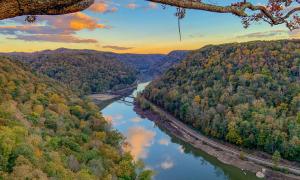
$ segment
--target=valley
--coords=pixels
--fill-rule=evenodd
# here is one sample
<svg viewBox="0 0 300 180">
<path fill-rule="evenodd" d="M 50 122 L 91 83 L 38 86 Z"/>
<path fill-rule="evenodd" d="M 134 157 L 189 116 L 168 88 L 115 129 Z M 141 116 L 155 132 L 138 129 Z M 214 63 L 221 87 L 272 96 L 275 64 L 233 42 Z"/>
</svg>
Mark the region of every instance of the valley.
<svg viewBox="0 0 300 180">
<path fill-rule="evenodd" d="M 207 169 L 206 179 L 257 179 L 256 175 L 270 179 L 297 179 L 299 174 L 299 109 L 300 79 L 299 64 L 300 54 L 298 41 L 267 41 L 262 41 L 214 46 L 208 46 L 192 51 L 174 51 L 166 55 L 156 54 L 120 54 L 90 50 L 57 49 L 31 53 L 2 53 L 2 72 L 1 107 L 2 128 L 15 128 L 11 120 L 18 120 L 17 127 L 22 127 L 28 135 L 22 141 L 29 142 L 29 151 L 35 153 L 32 160 L 22 152 L 15 152 L 19 148 L 18 139 L 10 139 L 19 135 L 12 135 L 2 141 L 14 141 L 14 145 L 9 147 L 11 150 L 1 156 L 4 165 L 0 175 L 5 177 L 12 173 L 18 173 L 19 158 L 23 157 L 31 162 L 25 168 L 34 168 L 41 163 L 46 156 L 55 152 L 60 158 L 54 161 L 62 164 L 60 169 L 52 173 L 54 167 L 42 166 L 38 173 L 44 177 L 86 176 L 90 179 L 120 177 L 135 179 L 142 176 L 146 179 L 163 179 L 173 177 L 183 179 L 186 173 L 191 173 L 190 179 L 198 179 L 202 174 L 193 174 L 190 170 L 202 172 Z M 33 135 L 40 138 L 38 146 L 28 141 Z M 275 153 L 279 153 L 279 159 L 274 161 Z M 36 156 L 40 157 L 42 161 L 35 161 Z M 144 160 L 144 165 L 139 164 L 138 160 Z M 153 156 L 160 151 L 162 156 Z M 179 159 L 187 164 L 177 162 Z M 189 163 L 198 167 L 192 168 Z M 28 173 L 28 177 L 36 175 Z M 98 167 L 99 163 L 105 167 Z M 94 105 L 92 99 L 98 106 Z"/>
</svg>

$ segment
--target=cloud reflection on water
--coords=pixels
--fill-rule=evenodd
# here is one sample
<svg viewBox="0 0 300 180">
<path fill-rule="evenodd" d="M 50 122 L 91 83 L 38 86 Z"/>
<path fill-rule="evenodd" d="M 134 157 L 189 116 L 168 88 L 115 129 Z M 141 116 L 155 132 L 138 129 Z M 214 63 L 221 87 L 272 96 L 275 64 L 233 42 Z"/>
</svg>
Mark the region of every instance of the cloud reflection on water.
<svg viewBox="0 0 300 180">
<path fill-rule="evenodd" d="M 127 141 L 130 145 L 125 148 L 126 151 L 130 151 L 135 160 L 142 158 L 147 158 L 148 154 L 147 148 L 148 148 L 154 143 L 152 143 L 154 136 L 155 138 L 156 133 L 152 131 L 148 130 L 143 127 L 139 126 L 135 126 L 137 127 L 133 127 L 129 128 L 127 134 L 126 132 Z"/>
</svg>

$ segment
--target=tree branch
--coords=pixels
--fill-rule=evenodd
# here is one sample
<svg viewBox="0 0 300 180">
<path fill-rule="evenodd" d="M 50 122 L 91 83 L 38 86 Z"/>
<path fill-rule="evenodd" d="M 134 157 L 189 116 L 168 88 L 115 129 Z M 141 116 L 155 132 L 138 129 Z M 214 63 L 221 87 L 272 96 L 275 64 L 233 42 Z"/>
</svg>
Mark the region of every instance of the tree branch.
<svg viewBox="0 0 300 180">
<path fill-rule="evenodd" d="M 94 3 L 94 0 L 0 0 L 0 20 L 24 15 L 56 15 L 72 13 L 84 10 Z"/>
<path fill-rule="evenodd" d="M 188 9 L 201 10 L 210 12 L 221 13 L 230 13 L 243 18 L 250 17 L 253 15 L 251 14 L 247 14 L 246 10 L 248 9 L 254 12 L 258 11 L 258 12 L 263 16 L 259 18 L 264 20 L 268 19 L 271 25 L 285 24 L 289 25 L 289 23 L 287 19 L 291 17 L 291 15 L 297 12 L 298 11 L 300 11 L 300 7 L 296 7 L 292 9 L 283 16 L 279 16 L 275 12 L 268 9 L 267 6 L 257 5 L 253 5 L 252 3 L 245 1 L 234 4 L 227 6 L 222 6 L 205 3 L 200 0 L 146 0 L 149 1 L 159 3 L 167 5 L 179 7 Z M 290 5 L 293 3 L 289 3 L 286 5 Z"/>
</svg>

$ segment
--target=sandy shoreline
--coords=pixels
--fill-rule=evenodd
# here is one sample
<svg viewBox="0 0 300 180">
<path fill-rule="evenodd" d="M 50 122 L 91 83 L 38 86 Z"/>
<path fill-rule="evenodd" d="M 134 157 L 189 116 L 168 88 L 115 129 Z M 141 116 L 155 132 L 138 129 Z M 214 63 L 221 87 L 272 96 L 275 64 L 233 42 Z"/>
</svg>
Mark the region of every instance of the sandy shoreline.
<svg viewBox="0 0 300 180">
<path fill-rule="evenodd" d="M 249 171 L 255 173 L 260 172 L 264 169 L 266 169 L 264 174 L 266 179 L 291 180 L 300 179 L 300 176 L 293 175 L 298 173 L 298 167 L 295 167 L 295 171 L 294 174 L 287 174 L 277 171 L 272 170 L 270 167 L 272 164 L 269 160 L 260 158 L 253 155 L 247 154 L 245 158 L 241 158 L 240 154 L 240 150 L 231 146 L 227 146 L 218 142 L 208 138 L 196 132 L 177 120 L 172 116 L 160 108 L 148 101 L 151 107 L 151 111 L 149 110 L 143 110 L 136 104 L 135 110 L 141 115 L 146 117 L 165 129 L 178 138 L 190 144 L 194 147 L 203 151 L 212 156 L 217 158 L 221 163 L 232 165 L 241 169 Z M 290 172 L 293 172 L 293 167 Z"/>
</svg>

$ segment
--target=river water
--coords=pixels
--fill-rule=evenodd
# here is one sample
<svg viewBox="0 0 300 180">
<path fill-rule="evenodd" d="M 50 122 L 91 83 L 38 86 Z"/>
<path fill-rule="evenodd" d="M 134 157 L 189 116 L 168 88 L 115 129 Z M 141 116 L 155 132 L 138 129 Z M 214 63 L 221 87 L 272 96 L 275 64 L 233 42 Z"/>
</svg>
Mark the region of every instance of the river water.
<svg viewBox="0 0 300 180">
<path fill-rule="evenodd" d="M 255 175 L 241 170 L 232 166 L 226 165 L 202 151 L 197 150 L 189 145 L 171 135 L 165 130 L 158 127 L 151 121 L 149 119 L 143 118 L 136 113 L 132 104 L 119 100 L 113 102 L 102 110 L 102 113 L 107 120 L 111 121 L 113 127 L 122 133 L 126 137 L 128 142 L 131 144 L 130 149 L 132 154 L 135 159 L 141 159 L 145 162 L 146 168 L 149 168 L 155 171 L 154 179 L 157 180 L 228 180 L 251 180 L 257 179 Z M 137 90 L 133 94 L 134 97 L 137 92 L 143 90 L 148 83 L 139 84 Z M 129 97 L 124 99 L 129 102 L 133 102 L 133 99 Z"/>
</svg>

